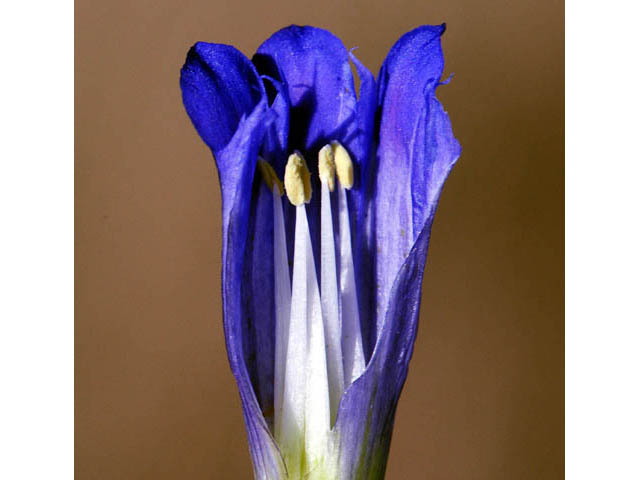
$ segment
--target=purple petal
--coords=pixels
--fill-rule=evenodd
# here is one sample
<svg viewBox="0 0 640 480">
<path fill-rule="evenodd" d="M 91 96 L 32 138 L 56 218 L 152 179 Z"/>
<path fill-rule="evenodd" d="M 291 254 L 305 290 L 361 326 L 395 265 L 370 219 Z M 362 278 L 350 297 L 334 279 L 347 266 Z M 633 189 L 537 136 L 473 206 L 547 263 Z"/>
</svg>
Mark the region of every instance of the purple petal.
<svg viewBox="0 0 640 480">
<path fill-rule="evenodd" d="M 232 46 L 199 42 L 191 48 L 181 72 L 180 84 L 185 108 L 199 134 L 216 156 L 232 138 L 242 117 L 249 114 L 255 106 L 265 95 L 264 87 L 252 63 L 240 52 Z"/>
<path fill-rule="evenodd" d="M 284 173 L 289 153 L 288 145 L 291 107 L 287 87 L 280 82 L 270 77 L 264 77 L 267 85 L 271 85 L 276 92 L 271 107 L 275 120 L 267 130 L 262 150 L 262 158 L 272 166 L 280 180 L 284 180 Z M 295 208 L 290 202 L 286 201 L 282 203 L 286 233 L 286 241 L 289 258 L 293 258 L 294 233 L 295 225 Z M 273 223 L 273 209 L 269 210 Z"/>
<path fill-rule="evenodd" d="M 258 151 L 268 124 L 269 112 L 266 99 L 259 103 L 249 117 L 241 121 L 234 137 L 218 155 L 218 163 L 234 166 L 225 171 L 226 182 L 220 175 L 223 197 L 223 273 L 222 277 L 224 322 L 226 343 L 230 365 L 239 389 L 256 478 L 280 478 L 284 467 L 278 450 L 267 425 L 251 382 L 251 375 L 256 381 L 262 374 L 262 368 L 267 368 L 264 357 L 273 357 L 267 346 L 264 351 L 256 349 L 255 336 L 250 335 L 248 317 L 254 304 L 247 302 L 247 288 L 252 295 L 254 284 L 268 269 L 268 263 L 264 268 L 256 267 L 255 273 L 246 277 L 246 254 L 254 245 L 255 232 L 264 233 L 262 221 L 257 227 L 250 224 L 252 189 Z M 258 320 L 269 322 L 268 312 L 263 312 Z M 246 359 L 256 355 L 256 361 L 247 366 Z M 270 397 L 269 391 L 263 391 L 260 398 Z M 260 393 L 263 383 L 257 382 L 257 388 Z M 257 317 L 250 323 L 255 326 Z"/>
<path fill-rule="evenodd" d="M 360 81 L 359 97 L 356 104 L 356 134 L 349 138 L 344 140 L 343 144 L 349 151 L 351 155 L 356 160 L 357 172 L 357 177 L 355 185 L 355 189 L 364 193 L 369 183 L 373 140 L 375 114 L 377 107 L 377 88 L 375 80 L 372 74 L 366 66 L 360 62 L 354 54 L 350 51 L 349 56 L 355 67 Z M 359 201 L 357 207 L 360 209 Z"/>
<path fill-rule="evenodd" d="M 274 396 L 275 326 L 275 309 L 273 231 L 274 217 L 272 193 L 260 175 L 256 175 L 254 179 L 249 217 L 248 237 L 245 255 L 242 289 L 244 308 L 243 330 L 244 334 L 244 350 L 248 371 L 264 416 L 273 432 Z M 267 126 L 261 151 L 263 159 L 271 164 L 282 179 L 284 172 L 289 124 L 289 104 L 287 90 L 277 81 L 269 80 L 278 92 L 270 108 L 274 120 Z"/>
<path fill-rule="evenodd" d="M 321 191 L 317 173 L 317 156 L 319 149 L 334 139 L 347 146 L 358 134 L 358 123 L 356 109 L 357 99 L 347 50 L 339 39 L 328 31 L 308 26 L 290 26 L 275 33 L 261 45 L 252 60 L 260 73 L 280 81 L 286 88 L 290 103 L 288 153 L 296 149 L 302 152 L 312 173 L 313 191 Z M 307 208 L 309 225 L 314 251 L 319 253 L 319 195 L 313 195 Z M 292 224 L 290 212 L 286 212 L 288 232 Z M 315 254 L 316 267 L 319 272 L 319 254 Z M 353 158 L 356 163 L 361 159 Z"/>
<path fill-rule="evenodd" d="M 441 190 L 450 170 L 460 154 L 460 148 L 452 133 L 449 118 L 434 95 L 443 67 L 439 39 L 444 27 L 421 27 L 403 36 L 392 49 L 380 73 L 380 105 L 382 116 L 377 162 L 375 202 L 376 277 L 378 292 L 378 334 L 374 352 L 365 372 L 346 392 L 340 405 L 337 422 L 340 444 L 340 473 L 346 478 L 383 478 L 384 474 L 397 403 L 406 377 L 417 331 L 422 279 L 432 224 Z"/>
<path fill-rule="evenodd" d="M 272 255 L 265 255 L 264 249 L 269 249 L 270 234 L 268 224 L 272 224 L 272 213 L 266 209 L 260 195 L 260 188 L 252 189 L 257 158 L 266 130 L 274 121 L 275 114 L 268 107 L 263 85 L 250 61 L 234 48 L 223 45 L 198 43 L 191 49 L 181 73 L 181 83 L 185 107 L 200 135 L 214 153 L 219 172 L 223 205 L 223 267 L 222 276 L 224 327 L 227 350 L 231 368 L 238 385 L 254 468 L 255 477 L 260 479 L 281 478 L 284 469 L 278 449 L 271 435 L 260 405 L 268 412 L 272 403 L 271 389 L 273 364 L 273 339 L 268 336 L 257 341 L 268 330 L 273 331 L 273 319 L 269 307 L 255 316 L 256 306 L 270 295 L 254 287 L 269 274 L 269 260 L 272 268 Z M 263 235 L 268 244 L 262 245 L 259 241 Z M 269 301 L 273 303 L 273 292 Z"/>
<path fill-rule="evenodd" d="M 374 237 L 372 227 L 372 200 L 375 182 L 372 160 L 373 151 L 374 123 L 377 106 L 377 87 L 373 74 L 350 52 L 350 57 L 356 68 L 361 83 L 357 105 L 358 134 L 345 145 L 356 160 L 356 180 L 352 189 L 347 194 L 352 214 L 353 251 L 356 273 L 358 280 L 358 294 L 365 360 L 369 360 L 376 341 L 375 314 L 375 301 L 374 264 L 372 260 L 375 256 Z"/>
<path fill-rule="evenodd" d="M 345 394 L 341 402 L 336 426 L 340 443 L 340 471 L 344 478 L 382 479 L 384 475 L 397 402 L 405 380 L 416 334 L 421 294 L 421 285 L 430 232 L 431 219 L 429 219 L 407 259 L 400 269 L 390 294 L 390 303 L 387 310 L 387 317 L 371 360 L 364 374 L 352 384 Z"/>
<path fill-rule="evenodd" d="M 280 82 L 269 77 L 265 77 L 266 85 L 271 85 L 276 92 L 271 108 L 276 117 L 275 120 L 268 129 L 266 134 L 262 152 L 263 158 L 270 163 L 278 175 L 281 180 L 284 176 L 284 171 L 288 155 L 288 144 L 290 121 L 290 111 L 291 105 L 287 88 Z"/>
<path fill-rule="evenodd" d="M 243 340 L 245 359 L 248 372 L 263 414 L 268 423 L 272 426 L 273 418 L 273 400 L 275 345 L 275 326 L 273 242 L 273 205 L 272 194 L 260 175 L 255 175 L 249 217 L 248 236 L 244 254 L 243 279 L 241 284 L 243 307 Z"/>
<path fill-rule="evenodd" d="M 277 32 L 262 45 L 253 59 L 259 72 L 280 80 L 286 87 L 291 106 L 290 121 L 289 150 L 297 149 L 303 152 L 313 174 L 314 190 L 319 191 L 320 186 L 317 180 L 317 153 L 320 148 L 331 141 L 338 140 L 347 148 L 354 162 L 356 173 L 355 187 L 348 194 L 352 215 L 355 267 L 360 278 L 373 278 L 373 269 L 371 263 L 364 260 L 371 255 L 373 242 L 370 235 L 371 229 L 366 227 L 372 190 L 369 173 L 377 95 L 375 81 L 369 70 L 347 51 L 341 41 L 328 31 L 312 27 L 291 26 Z M 359 291 L 359 300 L 361 308 L 361 323 L 366 337 L 371 339 L 370 343 L 365 341 L 365 355 L 370 356 L 375 340 L 375 327 L 369 328 L 373 323 L 373 300 L 367 297 L 368 285 L 364 285 Z M 319 224 L 319 195 L 314 195 L 308 207 L 313 249 L 318 252 Z M 357 98 L 349 59 L 356 67 L 361 83 L 359 99 Z M 287 211 L 287 231 L 291 229 L 291 215 Z"/>
<path fill-rule="evenodd" d="M 422 26 L 402 36 L 388 54 L 379 74 L 379 107 L 381 112 L 380 135 L 378 150 L 375 201 L 375 223 L 377 258 L 376 268 L 377 298 L 377 330 L 381 329 L 393 280 L 417 238 L 436 203 L 445 179 L 460 153 L 459 144 L 452 134 L 448 117 L 434 95 L 443 72 L 444 62 L 439 38 L 446 28 L 442 26 Z"/>
<path fill-rule="evenodd" d="M 298 149 L 304 153 L 317 151 L 329 141 L 333 139 L 343 140 L 347 133 L 355 128 L 355 115 L 356 95 L 349 63 L 348 53 L 341 41 L 328 31 L 312 27 L 290 26 L 277 32 L 261 45 L 253 59 L 260 73 L 271 76 L 286 85 L 291 105 L 291 126 L 289 142 L 289 149 Z M 316 160 L 308 157 L 307 161 L 311 162 Z"/>
</svg>

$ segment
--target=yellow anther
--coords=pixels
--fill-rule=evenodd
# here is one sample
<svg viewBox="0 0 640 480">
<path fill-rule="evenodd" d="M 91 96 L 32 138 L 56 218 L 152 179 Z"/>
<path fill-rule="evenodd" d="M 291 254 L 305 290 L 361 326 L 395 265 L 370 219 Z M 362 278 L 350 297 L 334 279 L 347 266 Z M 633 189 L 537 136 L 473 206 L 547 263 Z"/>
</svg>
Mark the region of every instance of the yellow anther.
<svg viewBox="0 0 640 480">
<path fill-rule="evenodd" d="M 351 189 L 354 182 L 353 163 L 349 154 L 345 148 L 337 141 L 333 141 L 331 144 L 333 151 L 333 155 L 338 179 L 340 183 L 344 188 Z"/>
<path fill-rule="evenodd" d="M 326 182 L 330 191 L 333 191 L 335 187 L 335 176 L 336 168 L 333 156 L 333 150 L 331 145 L 325 145 L 319 152 L 318 163 L 319 177 L 322 182 Z"/>
<path fill-rule="evenodd" d="M 269 188 L 273 191 L 277 187 L 279 194 L 283 195 L 284 191 L 284 187 L 281 180 L 278 177 L 272 166 L 261 158 L 259 156 L 257 164 L 259 170 L 262 175 L 263 179 Z"/>
<path fill-rule="evenodd" d="M 296 151 L 289 156 L 285 171 L 284 184 L 287 196 L 293 205 L 298 206 L 309 202 L 311 197 L 311 189 L 310 174 L 305 161 L 301 154 Z"/>
</svg>

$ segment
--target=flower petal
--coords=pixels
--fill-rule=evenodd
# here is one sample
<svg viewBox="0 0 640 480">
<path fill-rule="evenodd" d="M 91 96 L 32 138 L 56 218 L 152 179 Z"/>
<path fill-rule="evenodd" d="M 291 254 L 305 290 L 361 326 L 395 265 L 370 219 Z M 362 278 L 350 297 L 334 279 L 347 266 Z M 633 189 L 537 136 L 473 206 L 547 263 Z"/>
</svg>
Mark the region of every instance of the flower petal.
<svg viewBox="0 0 640 480">
<path fill-rule="evenodd" d="M 288 142 L 290 122 L 290 102 L 287 88 L 280 82 L 269 77 L 263 77 L 268 83 L 272 85 L 276 92 L 271 108 L 274 113 L 276 118 L 267 131 L 262 153 L 263 158 L 271 164 L 280 179 L 284 179 L 284 172 L 288 155 Z"/>
<path fill-rule="evenodd" d="M 214 154 L 218 168 L 222 193 L 222 265 L 222 291 L 225 337 L 230 366 L 238 386 L 256 479 L 280 479 L 284 474 L 284 465 L 261 410 L 254 389 L 255 384 L 262 399 L 269 394 L 257 380 L 257 372 L 264 363 L 263 358 L 271 355 L 268 341 L 265 348 L 258 349 L 247 324 L 247 313 L 252 310 L 242 298 L 247 296 L 242 288 L 245 263 L 244 252 L 250 230 L 260 229 L 261 225 L 249 224 L 249 209 L 252 185 L 258 152 L 266 130 L 275 118 L 268 106 L 264 87 L 252 63 L 234 47 L 219 44 L 197 43 L 189 52 L 180 77 L 184 106 L 199 134 Z M 246 362 L 259 356 L 260 361 Z"/>
<path fill-rule="evenodd" d="M 275 119 L 267 129 L 262 149 L 262 158 L 271 165 L 280 180 L 284 180 L 284 173 L 289 153 L 288 146 L 291 106 L 287 87 L 279 81 L 267 76 L 263 76 L 267 85 L 271 85 L 275 91 L 274 98 L 270 107 Z M 290 202 L 286 201 L 282 204 L 287 235 L 286 240 L 289 255 L 292 259 L 293 253 L 293 245 L 295 222 L 295 208 Z M 273 215 L 270 220 L 273 221 Z"/>
<path fill-rule="evenodd" d="M 260 46 L 253 60 L 259 72 L 279 80 L 287 87 L 292 109 L 291 113 L 289 147 L 307 153 L 316 152 L 328 142 L 335 139 L 342 141 L 347 134 L 355 129 L 355 115 L 356 95 L 349 63 L 348 53 L 341 41 L 328 31 L 313 27 L 290 26 L 275 33 Z M 306 161 L 317 162 L 310 154 Z"/>
<path fill-rule="evenodd" d="M 273 426 L 273 403 L 275 344 L 275 311 L 273 230 L 274 222 L 272 193 L 260 175 L 255 175 L 251 195 L 247 241 L 244 253 L 243 278 L 241 285 L 243 308 L 243 340 L 245 360 L 248 372 L 263 414 L 269 424 Z"/>
<path fill-rule="evenodd" d="M 261 74 L 269 76 L 279 81 L 286 87 L 290 104 L 288 149 L 301 151 L 311 172 L 312 190 L 321 192 L 317 173 L 319 149 L 334 139 L 344 144 L 357 133 L 356 94 L 347 51 L 339 38 L 325 30 L 308 26 L 289 26 L 275 33 L 260 46 L 252 60 Z M 320 194 L 312 196 L 307 208 L 309 227 L 316 263 L 316 271 L 320 270 L 319 260 L 320 234 Z M 292 224 L 292 210 L 288 208 L 285 212 L 287 230 L 290 235 Z"/>
<path fill-rule="evenodd" d="M 429 240 L 431 219 L 429 219 L 407 259 L 401 267 L 390 294 L 391 301 L 387 313 L 387 318 L 371 360 L 364 374 L 352 384 L 345 394 L 341 402 L 335 431 L 338 439 L 340 456 L 339 461 L 341 478 L 353 478 L 382 479 L 384 476 L 397 402 L 405 380 L 416 334 L 421 294 L 421 285 Z"/>
<path fill-rule="evenodd" d="M 374 76 L 365 65 L 361 63 L 351 50 L 349 57 L 355 66 L 360 82 L 360 87 L 356 107 L 357 134 L 347 139 L 343 144 L 349 151 L 352 157 L 355 157 L 358 178 L 355 185 L 356 190 L 364 191 L 370 176 L 372 150 L 374 131 L 374 124 L 375 114 L 377 107 L 377 88 Z M 361 184 L 362 188 L 358 188 Z"/>
<path fill-rule="evenodd" d="M 223 205 L 223 271 L 222 276 L 224 324 L 226 344 L 230 365 L 239 388 L 256 479 L 282 479 L 284 468 L 280 454 L 260 408 L 251 380 L 260 377 L 263 368 L 273 368 L 265 365 L 265 358 L 273 358 L 268 345 L 261 350 L 256 347 L 255 336 L 250 334 L 247 315 L 251 315 L 253 303 L 247 302 L 247 288 L 251 291 L 254 283 L 264 272 L 262 268 L 256 268 L 254 277 L 249 275 L 249 284 L 245 285 L 246 275 L 246 251 L 254 246 L 255 232 L 267 234 L 260 225 L 250 223 L 252 188 L 258 152 L 270 119 L 270 111 L 265 97 L 255 108 L 249 116 L 240 120 L 237 131 L 225 148 L 217 154 L 218 164 L 229 166 L 224 172 L 220 168 Z M 262 391 L 262 383 L 256 383 L 261 399 L 270 395 L 268 391 Z M 247 358 L 258 358 L 247 366 Z M 265 315 L 268 323 L 270 317 Z M 256 326 L 257 321 L 250 324 Z"/>
<path fill-rule="evenodd" d="M 253 59 L 259 72 L 279 80 L 286 87 L 291 106 L 289 128 L 288 150 L 298 149 L 303 153 L 311 171 L 314 191 L 321 192 L 317 174 L 317 155 L 320 148 L 334 140 L 339 141 L 350 153 L 357 176 L 356 183 L 348 195 L 350 203 L 355 213 L 352 217 L 353 231 L 358 232 L 372 231 L 359 227 L 365 223 L 370 193 L 366 191 L 364 182 L 369 180 L 368 176 L 377 93 L 373 77 L 366 67 L 347 51 L 340 39 L 328 31 L 313 27 L 290 26 L 277 32 L 261 45 Z M 314 251 L 319 253 L 319 239 L 320 195 L 313 195 L 308 206 L 309 225 Z M 372 243 L 368 237 L 354 235 L 355 265 L 358 273 L 364 271 L 362 258 L 369 254 Z M 370 316 L 372 301 L 362 300 L 362 329 L 367 332 Z M 354 62 L 361 80 L 360 99 L 357 98 L 349 58 Z M 290 238 L 292 226 L 291 212 L 286 212 L 287 228 Z M 373 341 L 365 346 L 367 355 L 372 351 Z M 374 278 L 370 269 L 368 278 Z"/>
<path fill-rule="evenodd" d="M 190 50 L 181 72 L 180 82 L 184 106 L 200 136 L 212 150 L 215 156 L 226 146 L 233 136 L 242 117 L 249 114 L 258 103 L 266 95 L 262 84 L 252 63 L 240 52 L 235 48 L 227 45 L 198 42 Z"/>
<path fill-rule="evenodd" d="M 356 179 L 354 186 L 347 194 L 350 206 L 349 210 L 355 214 L 351 215 L 354 262 L 357 277 L 360 281 L 357 288 L 365 360 L 369 359 L 374 348 L 377 334 L 375 323 L 375 296 L 374 267 L 375 250 L 371 210 L 375 184 L 374 165 L 372 161 L 374 134 L 374 123 L 377 106 L 377 88 L 375 80 L 370 71 L 350 51 L 350 57 L 357 70 L 360 81 L 360 90 L 356 108 L 357 112 L 358 132 L 345 146 L 355 159 Z"/>
<path fill-rule="evenodd" d="M 380 73 L 379 100 L 382 116 L 377 162 L 375 204 L 376 277 L 378 292 L 378 336 L 371 359 L 363 375 L 352 384 L 345 394 L 339 408 L 336 431 L 340 447 L 340 470 L 343 478 L 383 478 L 386 464 L 396 407 L 407 373 L 417 331 L 422 279 L 432 224 L 441 190 L 448 175 L 460 153 L 460 148 L 452 133 L 449 118 L 434 95 L 443 67 L 439 38 L 445 27 L 420 27 L 402 37 L 392 49 Z"/>
<path fill-rule="evenodd" d="M 379 74 L 379 105 L 381 116 L 377 164 L 375 203 L 375 224 L 377 257 L 376 270 L 377 312 L 377 331 L 381 330 L 393 280 L 417 238 L 436 203 L 445 179 L 460 153 L 460 146 L 451 131 L 449 119 L 436 98 L 435 91 L 442 75 L 444 63 L 440 41 L 445 26 L 421 26 L 401 37 L 388 54 Z"/>
</svg>

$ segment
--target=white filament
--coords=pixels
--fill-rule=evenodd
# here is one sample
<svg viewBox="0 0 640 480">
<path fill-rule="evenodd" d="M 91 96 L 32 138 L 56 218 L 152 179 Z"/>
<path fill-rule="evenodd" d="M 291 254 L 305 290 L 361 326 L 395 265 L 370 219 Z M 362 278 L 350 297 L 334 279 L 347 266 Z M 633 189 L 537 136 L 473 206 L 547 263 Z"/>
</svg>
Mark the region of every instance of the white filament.
<svg viewBox="0 0 640 480">
<path fill-rule="evenodd" d="M 291 289 L 286 242 L 286 238 L 281 195 L 277 188 L 273 188 L 274 234 L 275 318 L 276 325 L 275 342 L 274 389 L 274 426 L 276 439 L 280 438 L 283 403 L 285 370 L 289 332 L 289 324 L 291 301 Z"/>
<path fill-rule="evenodd" d="M 365 366 L 351 241 L 350 222 L 346 189 L 353 186 L 353 165 L 347 150 L 336 141 L 319 151 L 318 173 L 321 185 L 320 220 L 320 290 L 317 277 L 305 203 L 309 202 L 311 195 L 310 173 L 301 153 L 290 154 L 285 171 L 284 189 L 290 202 L 296 206 L 293 275 L 290 283 L 285 226 L 279 189 L 274 188 L 274 256 L 276 333 L 274 383 L 274 433 L 291 478 L 331 478 L 318 469 L 336 445 L 330 429 L 336 420 L 340 400 L 346 388 L 363 373 Z M 335 189 L 336 175 L 338 183 L 337 202 L 339 237 L 337 250 L 330 193 Z M 278 178 L 267 163 L 261 166 L 268 183 Z"/>
<path fill-rule="evenodd" d="M 305 205 L 296 206 L 296 218 L 292 291 L 288 341 L 285 370 L 282 415 L 280 434 L 280 446 L 287 457 L 293 460 L 303 458 L 302 450 L 305 452 L 307 466 L 319 460 L 325 454 L 330 425 L 330 405 L 328 389 L 325 343 L 320 298 Z"/>
<path fill-rule="evenodd" d="M 327 363 L 330 403 L 330 416 L 332 426 L 335 421 L 339 402 L 344 390 L 344 375 L 341 339 L 342 335 L 339 312 L 338 283 L 336 268 L 336 258 L 330 192 L 327 181 L 323 179 L 321 185 L 321 300 L 327 351 Z"/>
<path fill-rule="evenodd" d="M 342 326 L 342 350 L 344 366 L 345 389 L 364 372 L 365 366 L 359 315 L 351 241 L 349 213 L 345 188 L 340 184 L 338 188 L 339 206 L 340 264 L 340 283 Z"/>
</svg>

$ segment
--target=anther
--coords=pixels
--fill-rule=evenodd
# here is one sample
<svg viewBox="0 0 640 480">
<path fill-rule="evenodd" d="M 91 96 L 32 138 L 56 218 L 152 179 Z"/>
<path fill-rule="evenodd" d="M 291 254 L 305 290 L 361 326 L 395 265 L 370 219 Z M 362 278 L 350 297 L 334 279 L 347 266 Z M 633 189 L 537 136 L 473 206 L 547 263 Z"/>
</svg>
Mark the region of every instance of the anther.
<svg viewBox="0 0 640 480">
<path fill-rule="evenodd" d="M 331 144 L 333 151 L 333 156 L 335 164 L 337 176 L 340 183 L 345 189 L 351 189 L 354 182 L 353 163 L 349 154 L 345 148 L 337 141 L 333 141 Z"/>
<path fill-rule="evenodd" d="M 335 180 L 336 168 L 334 158 L 333 149 L 331 145 L 326 145 L 319 151 L 318 162 L 319 177 L 322 182 L 326 183 L 330 191 L 333 192 L 335 187 Z"/>
<path fill-rule="evenodd" d="M 284 187 L 281 180 L 278 177 L 272 166 L 261 158 L 259 156 L 258 160 L 257 165 L 263 179 L 271 191 L 275 191 L 276 186 L 280 195 L 284 195 Z"/>
<path fill-rule="evenodd" d="M 311 197 L 311 189 L 310 174 L 305 161 L 301 154 L 296 151 L 290 155 L 285 169 L 284 184 L 288 199 L 293 205 L 298 206 L 309 202 Z"/>
</svg>

